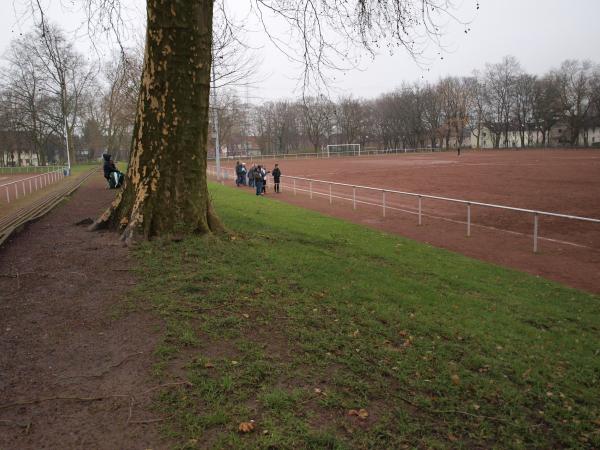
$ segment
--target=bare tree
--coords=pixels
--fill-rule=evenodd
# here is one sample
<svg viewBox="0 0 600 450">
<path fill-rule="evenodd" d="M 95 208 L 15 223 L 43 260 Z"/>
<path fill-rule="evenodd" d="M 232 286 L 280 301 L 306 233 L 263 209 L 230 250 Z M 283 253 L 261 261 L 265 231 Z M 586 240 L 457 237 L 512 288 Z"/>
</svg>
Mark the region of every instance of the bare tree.
<svg viewBox="0 0 600 450">
<path fill-rule="evenodd" d="M 578 142 L 580 134 L 588 116 L 588 112 L 592 102 L 592 92 L 591 88 L 592 74 L 592 65 L 590 61 L 584 61 L 568 60 L 563 62 L 561 66 L 554 74 L 557 80 L 563 115 L 569 126 L 570 136 L 569 143 L 575 146 Z"/>
<path fill-rule="evenodd" d="M 303 116 L 304 131 L 313 146 L 313 149 L 315 153 L 320 151 L 323 144 L 327 143 L 333 129 L 333 122 L 335 111 L 335 106 L 329 99 L 324 96 L 319 96 L 315 97 L 308 97 L 304 99 L 301 105 Z"/>
<path fill-rule="evenodd" d="M 514 89 L 513 116 L 515 119 L 515 125 L 517 126 L 521 145 L 521 147 L 526 147 L 525 135 L 530 133 L 530 127 L 533 121 L 533 104 L 534 88 L 536 81 L 536 77 L 528 74 L 519 74 L 515 80 Z"/>
<path fill-rule="evenodd" d="M 102 71 L 103 76 L 107 84 L 107 91 L 102 100 L 103 126 L 103 133 L 106 139 L 106 151 L 116 157 L 129 156 L 124 146 L 130 139 L 135 117 L 135 110 L 137 97 L 138 85 L 141 75 L 142 62 L 134 51 L 125 51 L 119 55 L 115 54 L 112 59 L 106 63 Z"/>
<path fill-rule="evenodd" d="M 44 24 L 36 29 L 36 44 L 34 48 L 38 59 L 45 75 L 45 82 L 42 88 L 45 92 L 57 101 L 57 110 L 58 114 L 55 120 L 58 130 L 63 130 L 69 154 L 69 159 L 75 162 L 75 151 L 73 143 L 73 132 L 77 122 L 84 93 L 90 84 L 95 74 L 93 69 L 86 64 L 82 56 L 76 52 L 58 27 Z"/>
<path fill-rule="evenodd" d="M 357 99 L 355 99 L 350 96 L 346 96 L 339 99 L 335 109 L 335 122 L 337 134 L 340 136 L 341 142 L 337 142 L 339 143 L 347 144 L 358 143 L 363 121 L 363 110 L 361 102 Z"/>
<path fill-rule="evenodd" d="M 429 137 L 429 143 L 432 148 L 436 148 L 438 145 L 438 138 L 441 138 L 442 130 L 443 104 L 443 97 L 438 86 L 427 84 L 422 92 L 423 100 L 423 117 L 425 130 Z"/>
<path fill-rule="evenodd" d="M 27 35 L 19 39 L 12 41 L 5 58 L 9 66 L 1 71 L 2 83 L 11 94 L 7 98 L 14 102 L 12 106 L 13 113 L 19 111 L 15 118 L 19 117 L 20 128 L 30 136 L 33 147 L 33 151 L 37 156 L 39 164 L 46 164 L 46 156 L 42 149 L 42 129 L 40 118 L 41 87 L 44 81 L 42 72 L 31 45 L 32 35 Z"/>
<path fill-rule="evenodd" d="M 514 92 L 515 80 L 518 75 L 522 73 L 520 66 L 516 58 L 507 55 L 499 64 L 486 64 L 485 83 L 485 110 L 484 115 L 485 125 L 493 135 L 494 147 L 498 148 L 502 142 L 504 147 L 509 147 L 508 137 Z"/>
<path fill-rule="evenodd" d="M 562 115 L 560 96 L 557 80 L 554 76 L 548 75 L 534 81 L 532 95 L 532 121 L 536 131 L 536 136 L 541 133 L 542 137 L 541 143 L 536 141 L 536 144 L 549 145 L 549 136 L 551 128 L 559 121 Z"/>
</svg>

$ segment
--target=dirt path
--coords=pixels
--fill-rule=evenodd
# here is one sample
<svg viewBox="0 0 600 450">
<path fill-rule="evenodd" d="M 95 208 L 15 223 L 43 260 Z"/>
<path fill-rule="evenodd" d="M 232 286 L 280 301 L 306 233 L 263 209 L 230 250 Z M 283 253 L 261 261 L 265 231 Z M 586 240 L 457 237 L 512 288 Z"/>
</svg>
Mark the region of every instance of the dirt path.
<svg viewBox="0 0 600 450">
<path fill-rule="evenodd" d="M 106 190 L 102 177 L 98 174 L 76 191 L 70 200 L 5 244 L 0 250 L 0 449 L 81 448 L 168 448 L 158 434 L 159 423 L 138 423 L 161 416 L 150 408 L 150 398 L 157 383 L 151 379 L 152 352 L 158 339 L 160 324 L 147 313 L 118 314 L 123 294 L 136 283 L 135 278 L 127 269 L 131 262 L 127 251 L 111 234 L 86 232 L 85 227 L 73 225 L 80 220 L 98 215 L 109 203 L 115 192 Z"/>
</svg>

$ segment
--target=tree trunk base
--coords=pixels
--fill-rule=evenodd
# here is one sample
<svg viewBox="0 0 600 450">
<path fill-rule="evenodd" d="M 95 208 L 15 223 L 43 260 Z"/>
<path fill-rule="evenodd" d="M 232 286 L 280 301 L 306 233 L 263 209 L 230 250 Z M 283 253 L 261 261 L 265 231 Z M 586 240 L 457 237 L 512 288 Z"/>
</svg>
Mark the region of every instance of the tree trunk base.
<svg viewBox="0 0 600 450">
<path fill-rule="evenodd" d="M 120 239 L 129 247 L 135 246 L 139 242 L 152 239 L 152 237 L 161 235 L 162 236 L 175 233 L 175 230 L 155 230 L 151 232 L 147 230 L 138 222 L 131 222 L 129 217 L 120 215 L 120 209 L 122 198 L 120 193 L 118 197 L 106 211 L 88 227 L 88 231 L 92 232 L 104 230 L 112 230 L 120 233 Z M 199 226 L 189 234 L 201 235 L 210 233 L 221 234 L 227 234 L 227 231 L 218 217 L 215 212 L 209 199 L 206 211 L 206 221 L 198 220 L 198 223 L 207 224 L 204 226 Z M 176 234 L 180 235 L 182 233 L 178 232 Z"/>
</svg>

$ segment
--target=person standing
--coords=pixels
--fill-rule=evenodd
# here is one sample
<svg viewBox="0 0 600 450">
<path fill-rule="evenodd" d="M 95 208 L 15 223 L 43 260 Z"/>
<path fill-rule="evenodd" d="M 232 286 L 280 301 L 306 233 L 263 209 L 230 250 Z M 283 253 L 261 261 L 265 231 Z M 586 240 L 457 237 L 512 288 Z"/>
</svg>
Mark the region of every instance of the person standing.
<svg viewBox="0 0 600 450">
<path fill-rule="evenodd" d="M 236 186 L 240 187 L 239 186 L 241 181 L 241 166 L 242 168 L 240 161 L 238 160 L 235 166 L 236 180 Z"/>
<path fill-rule="evenodd" d="M 252 188 L 255 187 L 255 169 L 256 169 L 255 165 L 252 165 L 248 172 L 248 186 Z"/>
<path fill-rule="evenodd" d="M 271 171 L 267 171 L 264 167 L 261 167 L 262 183 L 263 183 L 262 188 L 262 193 L 263 195 L 266 194 L 267 176 L 270 172 Z"/>
<path fill-rule="evenodd" d="M 245 163 L 242 163 L 241 168 L 241 184 L 245 186 L 247 185 L 247 180 L 246 182 L 247 176 L 247 169 Z"/>
<path fill-rule="evenodd" d="M 276 193 L 280 193 L 280 183 L 281 171 L 279 168 L 278 164 L 275 164 L 275 166 L 272 172 L 273 179 L 274 183 L 274 192 Z"/>
<path fill-rule="evenodd" d="M 254 173 L 254 181 L 256 189 L 256 195 L 258 196 L 262 195 L 263 189 L 263 180 L 262 167 L 259 165 L 255 168 Z"/>
</svg>

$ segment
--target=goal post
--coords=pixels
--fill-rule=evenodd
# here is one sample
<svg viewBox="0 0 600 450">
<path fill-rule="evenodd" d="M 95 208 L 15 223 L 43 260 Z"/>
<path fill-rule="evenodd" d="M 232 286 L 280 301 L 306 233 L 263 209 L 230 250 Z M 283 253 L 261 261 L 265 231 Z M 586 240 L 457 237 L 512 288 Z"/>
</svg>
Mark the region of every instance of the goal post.
<svg viewBox="0 0 600 450">
<path fill-rule="evenodd" d="M 361 148 L 360 144 L 331 144 L 326 146 L 326 157 L 339 156 L 361 156 Z"/>
</svg>

